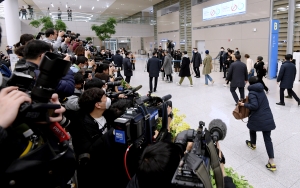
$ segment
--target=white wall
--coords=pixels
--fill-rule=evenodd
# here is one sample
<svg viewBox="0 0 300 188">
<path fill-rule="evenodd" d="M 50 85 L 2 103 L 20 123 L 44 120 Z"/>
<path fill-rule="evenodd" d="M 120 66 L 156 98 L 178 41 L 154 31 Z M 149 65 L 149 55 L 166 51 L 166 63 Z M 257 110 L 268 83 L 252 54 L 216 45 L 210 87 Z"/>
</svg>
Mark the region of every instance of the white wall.
<svg viewBox="0 0 300 188">
<path fill-rule="evenodd" d="M 142 49 L 141 48 L 141 37 L 131 37 L 131 50 L 134 54 L 135 52 L 138 53 L 138 50 Z"/>
<path fill-rule="evenodd" d="M 154 48 L 154 36 L 150 37 L 146 37 L 142 38 L 144 39 L 144 50 L 148 53 L 149 50 L 153 50 Z"/>
</svg>

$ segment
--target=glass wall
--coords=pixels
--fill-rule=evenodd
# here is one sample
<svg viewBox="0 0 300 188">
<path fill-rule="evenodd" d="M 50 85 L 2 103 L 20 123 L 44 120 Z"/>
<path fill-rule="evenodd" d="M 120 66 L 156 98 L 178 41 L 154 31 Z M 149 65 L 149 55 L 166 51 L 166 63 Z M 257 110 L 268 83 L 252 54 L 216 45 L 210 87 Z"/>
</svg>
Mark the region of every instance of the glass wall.
<svg viewBox="0 0 300 188">
<path fill-rule="evenodd" d="M 287 45 L 287 41 L 288 23 L 288 8 L 289 0 L 275 0 L 273 6 L 273 19 L 278 19 L 280 24 L 279 25 L 279 29 L 278 54 L 278 59 L 284 59 L 285 54 L 286 56 Z"/>
<path fill-rule="evenodd" d="M 120 48 L 125 48 L 125 50 L 130 51 L 131 46 L 131 42 L 130 38 L 110 38 L 112 39 L 107 39 L 104 41 L 104 45 L 105 49 L 110 49 L 115 55 L 116 50 L 118 50 Z"/>
</svg>

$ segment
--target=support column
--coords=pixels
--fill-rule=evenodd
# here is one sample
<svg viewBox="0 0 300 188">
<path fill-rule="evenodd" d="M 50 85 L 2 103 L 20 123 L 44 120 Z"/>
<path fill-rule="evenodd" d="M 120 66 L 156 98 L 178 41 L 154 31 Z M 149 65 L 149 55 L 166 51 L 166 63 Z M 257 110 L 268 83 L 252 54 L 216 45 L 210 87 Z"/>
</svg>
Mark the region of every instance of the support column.
<svg viewBox="0 0 300 188">
<path fill-rule="evenodd" d="M 6 0 L 2 3 L 4 3 L 4 8 L 5 22 L 5 26 L 7 38 L 7 43 L 10 47 L 18 42 L 19 42 L 21 34 L 21 22 L 18 16 L 19 9 L 18 4 L 18 0 Z"/>
<path fill-rule="evenodd" d="M 287 41 L 287 52 L 285 53 L 289 54 L 293 54 L 294 32 L 294 28 L 295 12 L 295 0 L 289 0 L 288 18 L 288 24 Z"/>
</svg>

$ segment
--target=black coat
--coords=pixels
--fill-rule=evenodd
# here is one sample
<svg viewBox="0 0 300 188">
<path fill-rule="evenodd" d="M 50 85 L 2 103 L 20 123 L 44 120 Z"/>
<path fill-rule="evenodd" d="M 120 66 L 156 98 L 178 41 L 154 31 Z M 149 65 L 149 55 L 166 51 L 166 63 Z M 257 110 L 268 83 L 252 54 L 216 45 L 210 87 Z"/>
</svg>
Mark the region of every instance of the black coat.
<svg viewBox="0 0 300 188">
<path fill-rule="evenodd" d="M 119 67 L 122 67 L 123 61 L 123 57 L 119 54 L 117 54 L 113 56 L 112 59 L 112 60 L 114 63 L 115 64 Z"/>
<path fill-rule="evenodd" d="M 281 66 L 278 77 L 277 78 L 277 82 L 280 82 L 280 88 L 284 88 L 289 89 L 293 88 L 293 84 L 296 76 L 296 65 L 289 61 L 285 61 Z"/>
<path fill-rule="evenodd" d="M 148 60 L 147 67 L 147 72 L 149 73 L 149 77 L 159 77 L 159 73 L 161 68 L 161 64 L 160 60 L 156 57 L 154 56 Z"/>
<path fill-rule="evenodd" d="M 264 87 L 261 83 L 258 83 L 248 86 L 249 94 L 248 93 L 249 103 L 245 103 L 245 105 L 244 106 L 250 110 L 250 113 L 248 122 L 247 126 L 250 130 L 257 131 L 270 131 L 275 129 L 276 128 L 272 112 L 271 111 L 267 97 L 264 91 Z"/>
<path fill-rule="evenodd" d="M 254 65 L 254 69 L 255 67 L 257 75 L 258 77 L 262 77 L 265 75 L 262 75 L 264 67 L 264 65 L 265 65 L 263 61 L 259 61 L 261 62 L 256 62 Z"/>
<path fill-rule="evenodd" d="M 132 66 L 129 58 L 127 57 L 123 59 L 123 63 L 124 73 L 125 76 L 133 76 Z"/>
<path fill-rule="evenodd" d="M 248 74 L 246 65 L 242 62 L 237 60 L 238 61 L 233 62 L 230 66 L 227 77 L 226 81 L 227 80 L 229 80 L 231 82 L 230 87 L 245 87 L 245 81 L 248 81 Z"/>
<path fill-rule="evenodd" d="M 181 67 L 179 74 L 180 77 L 187 77 L 191 76 L 190 71 L 190 66 L 189 68 L 190 62 L 190 61 L 189 57 L 184 57 L 183 56 L 181 65 L 180 69 Z"/>
<path fill-rule="evenodd" d="M 198 51 L 197 53 L 194 53 L 192 59 L 193 67 L 200 67 L 200 64 L 202 64 L 202 60 L 201 55 Z"/>
</svg>

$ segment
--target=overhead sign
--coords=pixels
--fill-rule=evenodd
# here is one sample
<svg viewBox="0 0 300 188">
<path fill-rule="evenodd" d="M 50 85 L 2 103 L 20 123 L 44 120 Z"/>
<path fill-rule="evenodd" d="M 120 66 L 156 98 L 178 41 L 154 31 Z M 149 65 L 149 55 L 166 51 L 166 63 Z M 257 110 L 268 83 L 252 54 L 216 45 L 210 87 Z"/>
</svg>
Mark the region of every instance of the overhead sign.
<svg viewBox="0 0 300 188">
<path fill-rule="evenodd" d="M 246 13 L 246 4 L 247 4 L 246 0 L 235 0 L 231 1 L 216 5 L 209 7 L 203 9 L 203 20 L 208 20 L 225 17 L 230 16 L 239 15 L 237 14 L 242 14 Z"/>
</svg>

